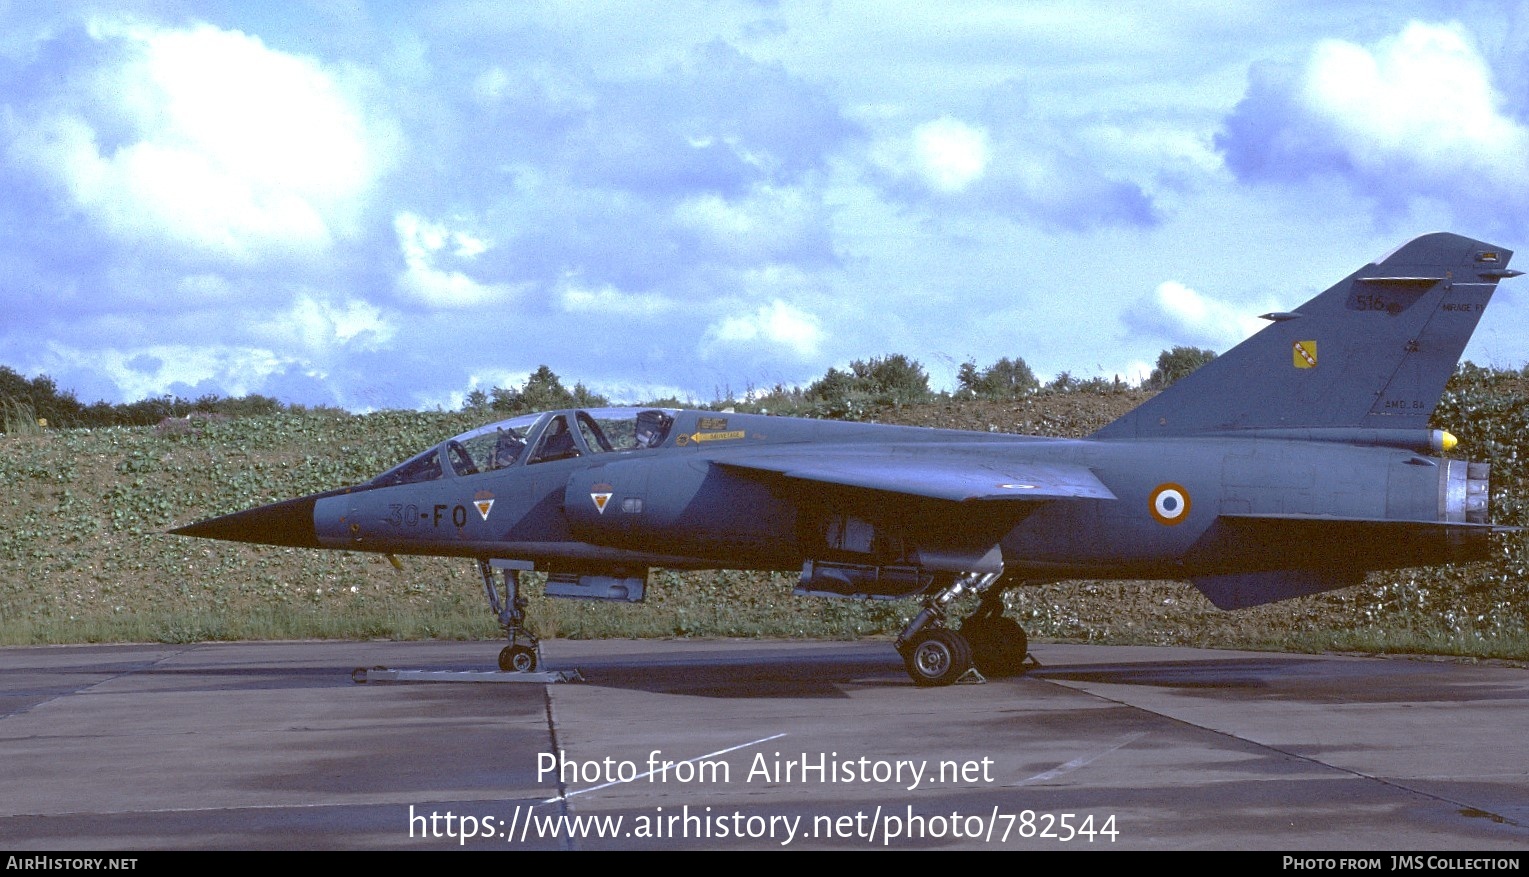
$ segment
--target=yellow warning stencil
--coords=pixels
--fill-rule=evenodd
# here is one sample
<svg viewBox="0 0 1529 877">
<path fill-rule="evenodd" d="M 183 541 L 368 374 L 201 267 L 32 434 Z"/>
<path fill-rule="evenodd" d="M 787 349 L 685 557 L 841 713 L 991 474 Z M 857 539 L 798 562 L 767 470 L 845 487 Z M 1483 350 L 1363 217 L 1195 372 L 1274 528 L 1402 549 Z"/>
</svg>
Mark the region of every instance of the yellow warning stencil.
<svg viewBox="0 0 1529 877">
<path fill-rule="evenodd" d="M 698 443 L 700 442 L 743 439 L 746 435 L 746 430 L 731 431 L 707 433 L 696 433 L 688 437 L 689 441 Z"/>
</svg>

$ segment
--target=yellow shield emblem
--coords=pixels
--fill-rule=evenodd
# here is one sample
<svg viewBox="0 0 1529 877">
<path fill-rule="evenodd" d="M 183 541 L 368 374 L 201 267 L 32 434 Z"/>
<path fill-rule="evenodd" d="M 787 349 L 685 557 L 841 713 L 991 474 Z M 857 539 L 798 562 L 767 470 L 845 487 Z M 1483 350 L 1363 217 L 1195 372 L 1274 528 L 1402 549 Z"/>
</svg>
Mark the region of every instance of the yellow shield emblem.
<svg viewBox="0 0 1529 877">
<path fill-rule="evenodd" d="M 1317 364 L 1317 345 L 1315 340 L 1308 341 L 1296 341 L 1293 347 L 1293 365 L 1297 368 L 1315 368 Z"/>
</svg>

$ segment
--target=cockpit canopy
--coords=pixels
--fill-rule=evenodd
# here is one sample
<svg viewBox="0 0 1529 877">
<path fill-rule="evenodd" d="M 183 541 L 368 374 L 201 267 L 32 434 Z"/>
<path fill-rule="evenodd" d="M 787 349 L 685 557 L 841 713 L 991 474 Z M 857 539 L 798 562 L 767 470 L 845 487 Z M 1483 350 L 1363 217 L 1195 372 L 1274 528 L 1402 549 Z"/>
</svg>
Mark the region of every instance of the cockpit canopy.
<svg viewBox="0 0 1529 877">
<path fill-rule="evenodd" d="M 470 476 L 518 465 L 531 465 L 590 454 L 619 453 L 658 447 L 667 439 L 674 422 L 674 411 L 666 409 L 621 408 L 599 408 L 529 414 L 480 427 L 450 439 L 415 456 L 368 482 L 366 487 L 384 487 L 435 480 L 445 477 Z"/>
</svg>

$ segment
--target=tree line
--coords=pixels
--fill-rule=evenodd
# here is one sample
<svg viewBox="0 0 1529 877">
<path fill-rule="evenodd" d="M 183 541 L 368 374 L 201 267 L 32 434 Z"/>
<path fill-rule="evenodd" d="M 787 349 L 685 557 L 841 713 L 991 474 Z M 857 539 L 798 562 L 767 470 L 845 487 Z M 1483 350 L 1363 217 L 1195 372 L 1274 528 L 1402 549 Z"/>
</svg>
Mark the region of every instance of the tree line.
<svg viewBox="0 0 1529 877">
<path fill-rule="evenodd" d="M 28 379 L 10 367 L 0 365 L 0 431 L 11 433 L 48 428 L 84 428 L 156 425 L 170 418 L 197 416 L 242 417 L 306 411 L 308 406 L 289 404 L 259 393 L 230 398 L 209 394 L 193 399 L 169 395 L 127 403 L 81 403 L 73 390 L 61 390 L 47 374 Z M 740 398 L 725 390 L 709 403 L 671 398 L 647 400 L 642 404 L 666 407 L 721 407 L 805 416 L 855 418 L 877 408 L 915 404 L 937 398 L 922 364 L 900 353 L 852 361 L 845 370 L 834 367 L 805 387 L 780 385 L 764 391 L 747 390 Z M 959 367 L 954 398 L 1012 400 L 1036 393 L 1083 392 L 1118 392 L 1129 388 L 1119 377 L 1078 379 L 1065 372 L 1043 385 L 1022 357 L 1003 358 L 981 369 L 970 359 Z M 550 367 L 542 364 L 518 387 L 471 390 L 465 397 L 464 410 L 505 415 L 560 408 L 609 406 L 612 401 L 577 382 L 570 390 Z M 1215 352 L 1194 347 L 1176 347 L 1162 352 L 1144 388 L 1162 389 L 1215 357 Z"/>
<path fill-rule="evenodd" d="M 81 403 L 73 390 L 60 390 L 52 377 L 41 375 L 29 379 L 8 366 L 0 366 L 0 419 L 5 432 L 31 431 L 41 427 L 83 428 L 154 425 L 172 417 L 183 417 L 195 413 L 233 417 L 242 417 L 278 413 L 294 408 L 272 397 L 255 394 L 238 397 L 225 397 L 209 394 L 193 400 L 169 395 L 127 403 Z"/>
</svg>

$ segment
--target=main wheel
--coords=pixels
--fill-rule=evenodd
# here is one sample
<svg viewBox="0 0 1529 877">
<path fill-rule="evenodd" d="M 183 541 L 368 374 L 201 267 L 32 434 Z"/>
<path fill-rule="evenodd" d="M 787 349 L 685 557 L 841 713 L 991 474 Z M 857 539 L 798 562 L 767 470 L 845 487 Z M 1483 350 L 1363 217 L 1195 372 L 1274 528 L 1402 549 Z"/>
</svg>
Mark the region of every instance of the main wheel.
<svg viewBox="0 0 1529 877">
<path fill-rule="evenodd" d="M 536 655 L 534 649 L 527 646 L 517 645 L 511 645 L 502 649 L 499 655 L 498 663 L 500 670 L 508 672 L 530 672 L 536 669 Z"/>
<path fill-rule="evenodd" d="M 942 627 L 921 631 L 905 650 L 905 667 L 915 684 L 928 687 L 951 685 L 972 667 L 972 649 L 966 638 L 959 633 Z"/>
<path fill-rule="evenodd" d="M 970 642 L 975 667 L 985 676 L 1007 676 L 1018 675 L 1024 672 L 1024 662 L 1028 652 L 1027 632 L 1015 620 L 1001 615 L 982 617 L 975 616 L 966 619 L 959 630 Z"/>
</svg>

